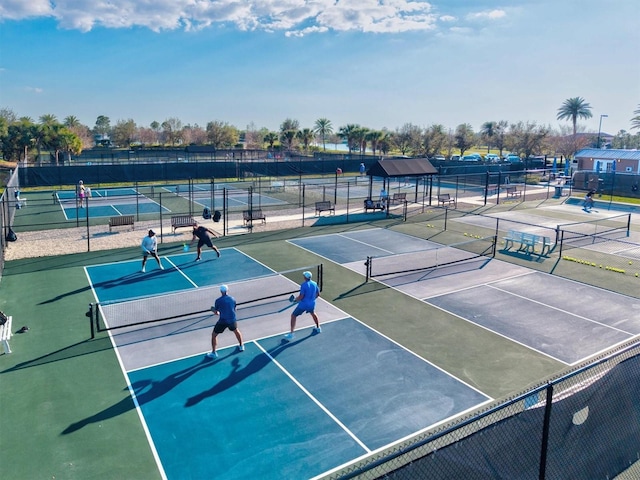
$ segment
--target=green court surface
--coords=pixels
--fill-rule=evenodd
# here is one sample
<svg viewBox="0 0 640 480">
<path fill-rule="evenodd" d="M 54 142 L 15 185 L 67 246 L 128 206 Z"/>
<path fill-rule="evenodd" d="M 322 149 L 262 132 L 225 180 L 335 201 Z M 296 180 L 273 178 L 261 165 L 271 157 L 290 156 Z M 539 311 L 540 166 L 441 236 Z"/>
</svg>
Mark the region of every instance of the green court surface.
<svg viewBox="0 0 640 480">
<path fill-rule="evenodd" d="M 92 340 L 86 310 L 96 300 L 86 267 L 101 265 L 120 265 L 101 278 L 103 290 L 118 289 L 114 298 L 136 297 L 126 290 L 139 282 L 139 248 L 7 261 L 1 283 L 2 309 L 13 315 L 14 331 L 25 325 L 30 329 L 11 338 L 12 353 L 0 356 L 0 476 L 9 479 L 56 478 L 61 479 L 258 478 L 261 472 L 272 478 L 309 478 L 358 455 L 360 447 L 341 433 L 336 434 L 345 447 L 333 463 L 314 458 L 308 470 L 291 471 L 260 458 L 242 473 L 220 473 L 207 459 L 216 457 L 216 442 L 241 441 L 240 452 L 248 444 L 263 442 L 275 449 L 286 447 L 278 437 L 294 443 L 305 439 L 285 436 L 287 422 L 274 413 L 285 411 L 301 415 L 292 405 L 303 401 L 299 390 L 282 379 L 273 362 L 257 367 L 269 351 L 300 378 L 318 378 L 317 389 L 332 398 L 351 384 L 355 392 L 364 388 L 361 379 L 348 377 L 333 360 L 326 376 L 324 358 L 334 356 L 334 349 L 349 350 L 349 330 L 332 340 L 329 323 L 321 346 L 312 337 L 280 352 L 280 335 L 288 330 L 289 310 L 275 311 L 269 319 L 272 336 L 248 328 L 246 357 L 234 364 L 234 337 L 227 332 L 220 335 L 223 363 L 203 366 L 201 354 L 208 350 L 210 324 L 201 330 L 198 355 L 176 355 L 171 363 L 146 364 L 144 354 L 121 357 L 112 340 L 117 331 L 100 332 Z M 214 285 L 225 275 L 218 270 L 213 281 L 206 272 L 214 269 L 229 251 L 250 259 L 275 272 L 323 263 L 325 315 L 336 312 L 335 326 L 339 326 L 338 314 L 362 322 L 363 326 L 485 397 L 503 399 L 566 370 L 573 357 L 565 361 L 466 317 L 469 311 L 453 311 L 442 290 L 417 294 L 378 280 L 366 282 L 362 273 L 344 258 L 334 262 L 329 255 L 292 242 L 324 236 L 352 234 L 376 227 L 422 240 L 444 244 L 460 242 L 472 235 L 486 235 L 487 226 L 460 222 L 459 229 L 437 230 L 428 212 L 407 222 L 382 220 L 356 225 L 325 225 L 218 239 L 224 256 L 207 260 L 193 272 L 203 284 Z M 537 275 L 560 274 L 569 281 L 587 280 L 600 291 L 638 295 L 640 280 L 605 269 L 559 259 L 554 253 L 545 258 L 528 257 L 498 250 L 495 260 Z M 178 410 L 207 408 L 212 429 L 192 418 L 174 427 L 195 445 L 171 452 L 171 435 L 150 443 L 162 419 L 169 425 Z M 182 245 L 164 244 L 159 250 L 166 268 L 183 257 Z M 229 381 L 234 370 L 244 369 L 243 377 L 258 393 L 238 397 L 235 383 Z M 518 215 L 525 221 L 536 206 L 502 207 L 486 213 Z M 580 217 L 574 211 L 550 209 L 534 213 L 567 221 Z M 195 375 L 171 389 L 165 379 L 192 370 Z M 312 409 L 314 421 L 333 433 L 334 426 L 320 413 Z M 266 382 L 277 382 L 285 398 L 259 381 L 264 373 Z M 158 274 L 154 260 L 146 265 L 150 284 Z M 457 282 L 461 272 L 453 272 L 432 285 L 442 289 L 442 279 Z M 373 435 L 370 448 L 377 448 L 391 440 Z M 475 272 L 476 286 L 486 285 L 485 269 Z M 139 362 L 128 379 L 123 362 Z M 166 337 L 168 345 L 180 343 L 180 331 Z M 148 424 L 145 410 L 157 408 L 161 411 Z M 260 423 L 271 416 L 278 427 L 270 430 Z M 545 288 L 545 282 L 536 277 L 536 293 Z M 440 295 L 437 306 L 429 303 L 429 297 Z M 226 462 L 223 471 L 233 472 L 233 463 Z M 234 264 L 225 264 L 233 281 Z M 458 294 L 459 302 L 468 301 L 468 296 Z M 185 257 L 184 268 L 194 268 Z M 130 274 L 134 284 L 121 279 Z M 140 396 L 135 402 L 130 389 Z M 340 404 L 329 410 L 340 412 Z M 242 404 L 234 413 L 234 403 Z M 203 375 L 212 372 L 208 382 Z M 466 283 L 474 276 L 467 273 Z"/>
</svg>

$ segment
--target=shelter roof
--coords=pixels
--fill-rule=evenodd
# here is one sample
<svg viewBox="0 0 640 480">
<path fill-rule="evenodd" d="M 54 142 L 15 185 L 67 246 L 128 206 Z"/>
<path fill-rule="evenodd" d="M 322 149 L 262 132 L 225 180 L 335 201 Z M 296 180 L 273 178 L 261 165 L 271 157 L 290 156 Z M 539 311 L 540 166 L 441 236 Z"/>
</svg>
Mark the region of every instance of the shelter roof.
<svg viewBox="0 0 640 480">
<path fill-rule="evenodd" d="M 631 160 L 640 160 L 640 150 L 610 149 L 584 149 L 579 151 L 575 154 L 575 158 L 587 158 L 607 160 L 616 160 L 620 159 Z"/>
<path fill-rule="evenodd" d="M 370 176 L 385 177 L 404 177 L 433 175 L 438 174 L 438 171 L 427 158 L 392 158 L 379 160 L 377 163 L 370 167 L 367 173 Z"/>
</svg>

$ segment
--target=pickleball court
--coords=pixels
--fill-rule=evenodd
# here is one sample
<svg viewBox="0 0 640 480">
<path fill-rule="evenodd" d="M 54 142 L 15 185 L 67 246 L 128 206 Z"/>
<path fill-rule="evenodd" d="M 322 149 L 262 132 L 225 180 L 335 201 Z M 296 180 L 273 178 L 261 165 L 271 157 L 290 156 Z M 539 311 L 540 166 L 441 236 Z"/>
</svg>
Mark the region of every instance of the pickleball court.
<svg viewBox="0 0 640 480">
<path fill-rule="evenodd" d="M 488 397 L 319 298 L 317 310 L 324 331 L 314 335 L 310 315 L 300 316 L 294 340 L 283 341 L 292 307 L 287 294 L 298 289 L 301 278 L 294 280 L 271 270 L 236 249 L 226 248 L 219 259 L 214 252 L 205 251 L 201 262 L 195 262 L 193 252 L 162 256 L 163 271 L 150 259 L 146 273 L 140 272 L 140 259 L 88 266 L 86 272 L 106 323 L 123 324 L 109 332 L 157 458 L 158 466 L 167 478 L 310 478 L 325 474 L 377 449 L 383 448 L 492 400 Z M 233 335 L 227 332 L 219 336 L 219 358 L 211 360 L 205 358 L 215 317 L 207 310 L 219 294 L 218 285 L 226 283 L 239 304 L 238 317 L 247 350 L 238 352 Z M 141 320 L 174 311 L 198 313 L 168 320 L 126 326 L 127 319 Z"/>
</svg>

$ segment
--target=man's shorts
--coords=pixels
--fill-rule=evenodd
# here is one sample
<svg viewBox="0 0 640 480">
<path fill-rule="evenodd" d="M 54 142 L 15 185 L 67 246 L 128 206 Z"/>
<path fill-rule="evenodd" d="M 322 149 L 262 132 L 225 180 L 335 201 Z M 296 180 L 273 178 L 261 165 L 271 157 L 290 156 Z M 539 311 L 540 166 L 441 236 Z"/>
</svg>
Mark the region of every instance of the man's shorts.
<svg viewBox="0 0 640 480">
<path fill-rule="evenodd" d="M 293 316 L 298 316 L 304 313 L 308 313 L 310 314 L 314 313 L 314 311 L 315 307 L 309 307 L 311 308 L 300 306 L 302 305 L 298 305 L 293 312 Z"/>
<path fill-rule="evenodd" d="M 202 247 L 203 245 L 207 245 L 207 246 L 212 248 L 213 246 L 211 239 L 208 237 L 203 237 L 205 238 L 200 238 L 198 243 L 198 247 Z"/>
<path fill-rule="evenodd" d="M 232 322 L 234 323 L 229 324 L 221 320 L 215 324 L 214 328 L 214 332 L 217 334 L 221 334 L 227 328 L 231 331 L 235 331 L 237 328 L 237 322 Z"/>
</svg>

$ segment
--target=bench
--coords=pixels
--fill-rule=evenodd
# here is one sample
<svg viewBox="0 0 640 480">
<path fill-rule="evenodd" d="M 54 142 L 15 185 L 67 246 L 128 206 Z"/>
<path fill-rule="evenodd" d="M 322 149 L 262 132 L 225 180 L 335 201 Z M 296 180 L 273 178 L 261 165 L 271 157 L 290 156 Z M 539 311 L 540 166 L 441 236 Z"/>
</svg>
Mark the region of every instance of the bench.
<svg viewBox="0 0 640 480">
<path fill-rule="evenodd" d="M 379 201 L 380 202 L 374 202 L 373 200 L 369 199 L 365 199 L 364 202 L 364 206 L 365 214 L 368 210 L 372 210 L 374 211 L 379 210 L 384 211 L 385 209 L 384 203 Z"/>
<path fill-rule="evenodd" d="M 335 214 L 335 208 L 330 201 L 321 201 L 319 202 L 315 202 L 315 211 L 318 216 L 324 211 L 328 211 L 331 215 L 331 213 Z"/>
<path fill-rule="evenodd" d="M 8 316 L 8 320 L 4 325 L 0 325 L 0 341 L 3 345 L 4 353 L 8 354 L 11 353 L 9 342 L 10 339 L 13 334 L 12 331 L 12 316 Z"/>
<path fill-rule="evenodd" d="M 26 208 L 27 204 L 27 199 L 23 197 L 16 197 L 16 208 L 18 209 L 22 208 Z"/>
<path fill-rule="evenodd" d="M 188 227 L 193 227 L 196 222 L 192 216 L 188 215 L 180 215 L 176 216 L 171 216 L 171 225 L 173 233 L 179 228 Z"/>
<path fill-rule="evenodd" d="M 520 197 L 522 193 L 521 191 L 516 188 L 518 187 L 513 186 L 509 186 L 507 187 L 506 188 L 506 194 L 508 198 L 513 198 Z"/>
<path fill-rule="evenodd" d="M 270 185 L 270 191 L 273 192 L 284 192 L 285 190 L 285 183 L 282 181 L 272 181 Z"/>
<path fill-rule="evenodd" d="M 535 253 L 536 245 L 541 243 L 541 249 L 539 256 L 545 255 L 549 253 L 553 244 L 552 243 L 550 237 L 542 236 L 537 235 L 525 232 L 521 232 L 516 230 L 509 230 L 507 236 L 504 237 L 505 243 L 504 249 L 508 250 L 517 243 L 519 244 L 517 251 L 522 251 L 528 254 Z"/>
<path fill-rule="evenodd" d="M 404 203 L 406 200 L 406 193 L 394 193 L 390 200 L 390 205 Z"/>
<path fill-rule="evenodd" d="M 134 228 L 134 222 L 135 218 L 134 215 L 124 215 L 120 216 L 111 217 L 109 221 L 109 231 L 111 232 L 113 227 L 127 226 L 131 226 L 131 230 L 135 229 Z"/>
<path fill-rule="evenodd" d="M 249 222 L 257 221 L 255 220 L 261 220 L 264 224 L 266 221 L 266 217 L 261 209 L 255 209 L 251 210 L 247 210 L 243 211 L 243 222 L 246 226 Z"/>
<path fill-rule="evenodd" d="M 454 204 L 454 208 L 457 208 L 457 204 L 456 199 L 455 197 L 451 197 L 449 193 L 444 193 L 446 194 L 439 194 L 438 197 L 438 201 L 439 207 L 441 204 L 444 208 L 445 204 L 449 205 L 453 203 Z"/>
</svg>

